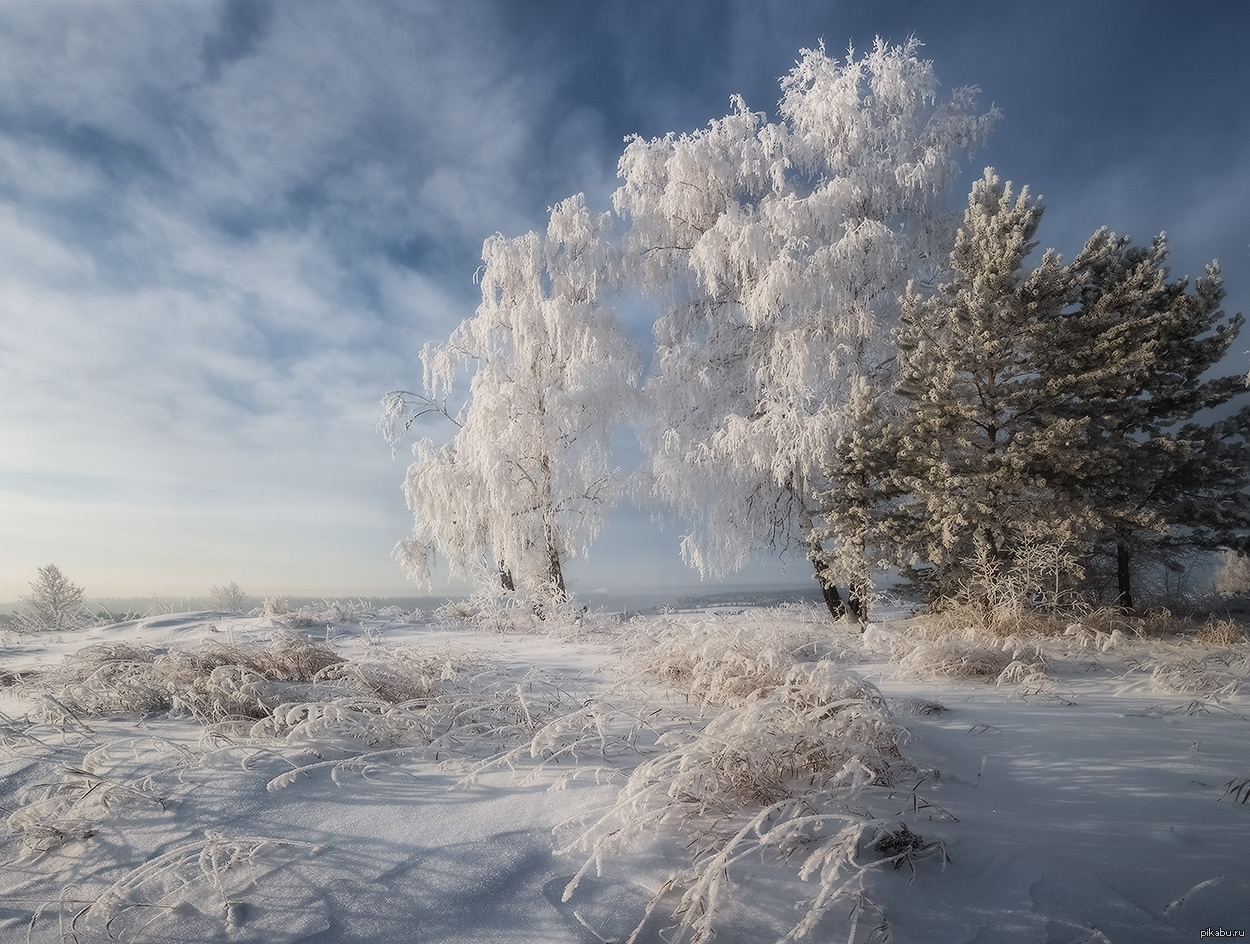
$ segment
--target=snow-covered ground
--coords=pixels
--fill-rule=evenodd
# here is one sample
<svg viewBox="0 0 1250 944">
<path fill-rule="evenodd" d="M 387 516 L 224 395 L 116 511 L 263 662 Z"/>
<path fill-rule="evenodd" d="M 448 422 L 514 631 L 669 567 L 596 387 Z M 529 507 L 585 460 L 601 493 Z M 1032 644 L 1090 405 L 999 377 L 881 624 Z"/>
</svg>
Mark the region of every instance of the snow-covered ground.
<svg viewBox="0 0 1250 944">
<path fill-rule="evenodd" d="M 824 625 L 815 609 L 785 608 L 660 614 L 624 621 L 606 616 L 468 620 L 338 612 L 314 622 L 204 613 L 156 617 L 59 637 L 5 637 L 0 715 L 0 940 L 192 942 L 574 942 L 694 940 L 714 929 L 717 942 L 768 942 L 809 925 L 807 941 L 1187 943 L 1218 929 L 1250 932 L 1250 691 L 1250 647 L 1078 633 L 1031 642 L 934 631 L 922 618 L 874 625 L 865 633 Z"/>
</svg>

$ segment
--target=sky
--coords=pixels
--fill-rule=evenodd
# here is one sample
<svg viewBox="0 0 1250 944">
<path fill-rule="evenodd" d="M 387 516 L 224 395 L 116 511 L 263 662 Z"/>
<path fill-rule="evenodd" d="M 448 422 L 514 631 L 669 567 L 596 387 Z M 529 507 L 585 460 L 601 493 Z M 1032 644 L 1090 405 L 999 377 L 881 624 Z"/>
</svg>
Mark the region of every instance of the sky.
<svg viewBox="0 0 1250 944">
<path fill-rule="evenodd" d="M 924 0 L 789 0 L 785 3 L 637 0 L 449 0 L 5 2 L 0 10 L 0 602 L 18 598 L 43 564 L 54 562 L 92 597 L 198 594 L 233 580 L 257 595 L 375 596 L 415 594 L 389 552 L 412 526 L 401 492 L 407 452 L 393 453 L 375 429 L 383 393 L 420 384 L 419 350 L 474 313 L 482 239 L 543 228 L 550 205 L 582 191 L 593 209 L 608 210 L 624 136 L 693 131 L 728 113 L 732 94 L 771 114 L 799 50 L 824 41 L 831 55 L 916 35 L 945 89 L 974 84 L 1003 117 L 964 175 L 969 185 L 986 165 L 1045 199 L 1041 241 L 1070 259 L 1101 225 L 1141 242 L 1167 231 L 1174 274 L 1198 274 L 1213 257 L 1222 262 L 1230 312 L 1250 309 L 1250 75 L 1242 49 L 1250 7 L 1225 2 L 1142 0 L 929 3 Z M 678 558 L 679 529 L 658 530 L 647 509 L 622 507 L 587 557 L 567 564 L 573 590 L 676 586 L 698 582 Z M 806 563 L 761 558 L 731 583 L 805 582 Z M 649 316 L 635 311 L 626 329 L 645 344 Z M 1229 372 L 1244 370 L 1250 334 L 1243 336 Z"/>
</svg>

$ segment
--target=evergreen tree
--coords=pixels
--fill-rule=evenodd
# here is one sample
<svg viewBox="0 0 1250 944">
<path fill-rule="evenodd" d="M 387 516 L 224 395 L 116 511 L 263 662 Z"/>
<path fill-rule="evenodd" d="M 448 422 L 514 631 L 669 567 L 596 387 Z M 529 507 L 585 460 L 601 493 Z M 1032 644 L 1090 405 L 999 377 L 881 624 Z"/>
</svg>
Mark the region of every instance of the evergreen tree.
<svg viewBox="0 0 1250 944">
<path fill-rule="evenodd" d="M 1044 210 L 1024 188 L 1018 197 L 989 170 L 974 184 L 950 259 L 951 279 L 928 295 L 912 284 L 905 295 L 897 343 L 901 354 L 897 392 L 908 402 L 898 423 L 898 490 L 906 496 L 893 514 L 892 530 L 904 565 L 925 569 L 939 596 L 952 596 L 965 581 L 975 560 L 991 568 L 1008 567 L 1021 541 L 1063 541 L 1072 533 L 1071 508 L 1060 508 L 1053 482 L 1057 466 L 1073 463 L 1070 445 L 1083 438 L 1080 421 L 1056 416 L 1052 407 L 1059 392 L 1049 388 L 1037 369 L 1062 313 L 1074 298 L 1073 280 L 1059 258 L 1049 251 L 1035 269 L 1024 269 Z"/>
<path fill-rule="evenodd" d="M 90 620 L 85 605 L 85 592 L 66 578 L 55 564 L 38 568 L 36 580 L 32 581 L 30 594 L 20 597 L 22 605 L 17 614 L 19 627 L 29 631 L 58 631 L 80 629 Z"/>
<path fill-rule="evenodd" d="M 1042 366 L 1052 387 L 1071 392 L 1062 414 L 1086 422 L 1088 462 L 1071 470 L 1078 473 L 1067 487 L 1086 504 L 1095 522 L 1095 548 L 1114 563 L 1118 605 L 1133 607 L 1133 568 L 1145 558 L 1172 563 L 1180 552 L 1228 546 L 1248 525 L 1245 488 L 1250 482 L 1250 455 L 1245 444 L 1250 416 L 1245 409 L 1217 421 L 1195 421 L 1200 412 L 1224 405 L 1247 389 L 1241 376 L 1208 376 L 1238 335 L 1243 318 L 1227 318 L 1221 308 L 1224 292 L 1217 264 L 1211 263 L 1190 291 L 1188 279 L 1169 280 L 1165 235 L 1142 248 L 1104 229 L 1094 234 L 1072 264 L 1080 289 L 1080 307 L 1062 322 Z"/>
<path fill-rule="evenodd" d="M 868 619 L 872 584 L 871 574 L 884 552 L 887 530 L 884 523 L 891 503 L 898 498 L 894 471 L 898 453 L 897 433 L 891 415 L 894 398 L 864 378 L 858 378 L 851 392 L 846 420 L 822 468 L 823 479 L 832 485 L 820 498 L 824 528 L 817 531 L 829 572 L 844 575 L 848 585 L 847 608 L 862 621 Z"/>
</svg>

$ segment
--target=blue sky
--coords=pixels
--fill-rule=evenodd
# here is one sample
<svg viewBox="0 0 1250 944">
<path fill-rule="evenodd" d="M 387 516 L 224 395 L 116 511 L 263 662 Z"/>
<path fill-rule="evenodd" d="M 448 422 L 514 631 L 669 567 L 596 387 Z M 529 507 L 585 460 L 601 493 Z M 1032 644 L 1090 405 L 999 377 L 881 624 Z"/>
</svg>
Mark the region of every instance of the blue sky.
<svg viewBox="0 0 1250 944">
<path fill-rule="evenodd" d="M 1167 230 L 1175 274 L 1196 273 L 1214 256 L 1223 264 L 1230 312 L 1250 309 L 1250 73 L 1242 50 L 1250 9 L 1225 2 L 1138 0 L 1063 2 L 759 2 L 568 0 L 133 2 L 7 2 L 0 4 L 0 564 L 0 601 L 16 599 L 43 563 L 54 562 L 93 596 L 196 594 L 233 579 L 255 594 L 382 595 L 414 592 L 388 554 L 410 526 L 400 490 L 406 453 L 394 458 L 374 429 L 382 393 L 419 384 L 418 350 L 473 313 L 482 239 L 544 226 L 548 206 L 581 190 L 594 208 L 607 210 L 623 136 L 693 130 L 726 113 L 732 93 L 770 112 L 800 48 L 824 39 L 831 54 L 916 34 L 946 88 L 974 83 L 1004 116 L 965 179 L 986 166 L 1046 197 L 1041 240 L 1070 258 L 1100 225 L 1143 241 Z M 569 563 L 574 588 L 693 584 L 677 558 L 677 531 L 657 532 L 645 512 L 624 508 L 585 561 Z M 773 580 L 781 571 L 764 561 L 742 579 Z M 784 579 L 807 581 L 804 561 L 794 560 Z M 629 330 L 644 339 L 649 329 L 641 315 Z"/>
</svg>

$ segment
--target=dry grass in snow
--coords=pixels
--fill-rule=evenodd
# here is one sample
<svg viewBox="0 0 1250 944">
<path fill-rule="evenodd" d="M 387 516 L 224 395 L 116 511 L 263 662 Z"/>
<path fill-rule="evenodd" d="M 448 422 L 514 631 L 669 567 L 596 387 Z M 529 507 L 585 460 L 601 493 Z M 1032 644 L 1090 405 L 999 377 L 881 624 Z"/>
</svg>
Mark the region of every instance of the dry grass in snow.
<svg viewBox="0 0 1250 944">
<path fill-rule="evenodd" d="M 573 611 L 543 615 L 486 597 L 464 610 L 428 618 L 348 611 L 310 639 L 280 614 L 228 621 L 173 617 L 90 634 L 87 646 L 19 639 L 0 721 L 4 824 L 0 832 L 0 939 L 39 942 L 403 942 L 531 941 L 750 942 L 782 939 L 919 942 L 977 933 L 1023 944 L 1065 927 L 1074 939 L 1182 941 L 1205 921 L 1233 920 L 1250 887 L 1236 878 L 1229 835 L 1247 809 L 1244 683 L 1250 652 L 1240 635 L 1215 625 L 1198 640 L 1146 639 L 1119 627 L 1072 623 L 1066 633 L 1010 637 L 918 619 L 857 633 L 805 608 L 669 615 L 623 622 Z M 1063 889 L 1070 870 L 1085 902 L 1106 896 L 1091 919 Z M 1204 853 L 1171 862 L 1149 843 L 1175 842 Z M 1123 910 L 1105 879 L 1114 867 L 1134 906 Z M 1140 840 L 1118 818 L 1152 829 Z"/>
</svg>

